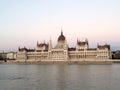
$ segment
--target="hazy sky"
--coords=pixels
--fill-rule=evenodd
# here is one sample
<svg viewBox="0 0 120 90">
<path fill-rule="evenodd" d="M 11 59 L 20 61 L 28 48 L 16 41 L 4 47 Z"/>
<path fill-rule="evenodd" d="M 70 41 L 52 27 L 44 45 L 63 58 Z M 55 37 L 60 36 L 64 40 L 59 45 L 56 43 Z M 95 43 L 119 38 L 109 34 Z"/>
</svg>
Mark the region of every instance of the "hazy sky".
<svg viewBox="0 0 120 90">
<path fill-rule="evenodd" d="M 30 48 L 34 48 L 36 47 L 36 43 L 37 41 L 42 42 L 45 40 L 46 42 L 49 41 L 50 35 L 52 39 L 52 43 L 55 45 L 57 43 L 57 39 L 60 34 L 62 28 L 63 32 L 67 39 L 69 46 L 75 46 L 77 38 L 81 40 L 85 39 L 83 38 L 88 38 L 90 46 L 91 47 L 96 47 L 97 43 L 102 44 L 107 43 L 111 45 L 112 49 L 116 49 L 114 48 L 120 49 L 120 0 L 0 0 L 0 52 L 5 51 L 16 51 L 19 46 L 22 47 L 26 46 L 26 47 Z"/>
</svg>

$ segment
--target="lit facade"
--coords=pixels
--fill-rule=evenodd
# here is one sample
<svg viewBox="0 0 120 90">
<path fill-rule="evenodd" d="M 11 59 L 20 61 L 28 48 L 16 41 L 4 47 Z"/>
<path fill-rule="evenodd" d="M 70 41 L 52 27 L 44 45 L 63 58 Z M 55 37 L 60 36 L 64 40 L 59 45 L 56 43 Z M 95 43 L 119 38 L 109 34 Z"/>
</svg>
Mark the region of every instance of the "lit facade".
<svg viewBox="0 0 120 90">
<path fill-rule="evenodd" d="M 52 47 L 52 43 L 51 38 L 49 42 L 50 43 L 40 43 L 40 45 L 37 41 L 37 44 L 36 49 L 27 49 L 26 47 L 22 48 L 19 48 L 18 52 L 17 53 L 17 60 L 20 61 L 25 61 L 23 60 L 30 61 L 96 61 L 103 60 L 101 61 L 109 60 L 111 58 L 111 54 L 110 45 L 104 44 L 106 45 L 97 45 L 97 48 L 89 48 L 89 44 L 87 39 L 86 39 L 83 41 L 81 41 L 77 40 L 77 42 L 76 47 L 72 48 L 69 47 L 67 43 L 67 41 L 64 35 L 63 36 L 63 32 L 61 30 L 61 35 L 58 37 L 57 44 L 55 47 Z"/>
</svg>

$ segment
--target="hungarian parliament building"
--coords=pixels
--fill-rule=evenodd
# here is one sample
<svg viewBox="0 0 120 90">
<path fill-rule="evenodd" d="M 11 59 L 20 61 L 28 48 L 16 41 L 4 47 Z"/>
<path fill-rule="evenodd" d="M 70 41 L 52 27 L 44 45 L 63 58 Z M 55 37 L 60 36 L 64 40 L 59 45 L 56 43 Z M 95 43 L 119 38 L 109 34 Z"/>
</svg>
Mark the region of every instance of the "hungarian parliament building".
<svg viewBox="0 0 120 90">
<path fill-rule="evenodd" d="M 73 47 L 70 48 L 67 43 L 66 37 L 64 36 L 62 30 L 61 33 L 57 40 L 57 44 L 54 48 L 52 45 L 52 42 L 50 38 L 49 43 L 38 43 L 37 41 L 37 45 L 35 49 L 28 49 L 25 47 L 21 48 L 19 47 L 17 54 L 17 60 L 20 61 L 97 61 L 101 60 L 103 61 L 111 59 L 111 54 L 110 45 L 106 44 L 104 45 L 100 45 L 98 44 L 96 48 L 89 48 L 89 43 L 87 39 L 86 39 L 83 41 L 81 41 L 77 40 L 76 45 L 77 46 Z"/>
</svg>

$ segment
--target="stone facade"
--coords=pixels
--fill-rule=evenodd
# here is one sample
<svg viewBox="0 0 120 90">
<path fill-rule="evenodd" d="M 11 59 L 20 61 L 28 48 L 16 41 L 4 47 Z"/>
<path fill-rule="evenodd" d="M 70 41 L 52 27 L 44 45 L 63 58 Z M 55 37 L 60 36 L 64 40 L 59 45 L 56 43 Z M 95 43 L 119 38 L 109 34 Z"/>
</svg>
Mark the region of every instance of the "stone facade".
<svg viewBox="0 0 120 90">
<path fill-rule="evenodd" d="M 8 52 L 6 56 L 6 59 L 9 60 L 16 60 L 16 52 Z"/>
<path fill-rule="evenodd" d="M 67 41 L 64 35 L 63 36 L 63 32 L 61 30 L 61 35 L 58 37 L 57 44 L 53 49 L 52 44 L 51 38 L 49 42 L 50 43 L 40 43 L 40 45 L 37 41 L 37 45 L 36 49 L 27 49 L 26 47 L 22 48 L 19 48 L 18 52 L 17 53 L 17 60 L 20 61 L 24 61 L 22 60 L 29 61 L 95 61 L 104 60 L 102 61 L 109 60 L 111 58 L 111 54 L 110 45 L 104 44 L 106 45 L 97 45 L 97 48 L 89 48 L 89 44 L 87 39 L 86 39 L 83 41 L 81 41 L 77 40 L 77 42 L 76 47 L 72 48 L 69 48 L 68 43 L 67 45 Z"/>
</svg>

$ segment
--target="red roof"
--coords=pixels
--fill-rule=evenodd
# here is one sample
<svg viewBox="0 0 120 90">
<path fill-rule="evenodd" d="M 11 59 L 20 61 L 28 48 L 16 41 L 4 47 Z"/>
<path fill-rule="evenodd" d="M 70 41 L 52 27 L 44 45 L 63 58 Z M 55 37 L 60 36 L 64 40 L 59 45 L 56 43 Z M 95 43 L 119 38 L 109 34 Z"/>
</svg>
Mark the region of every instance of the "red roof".
<svg viewBox="0 0 120 90">
<path fill-rule="evenodd" d="M 66 38 L 62 35 L 61 34 L 58 38 L 58 41 L 64 41 L 65 39 Z"/>
<path fill-rule="evenodd" d="M 86 38 L 85 41 L 81 41 L 77 39 L 77 44 L 80 45 L 86 45 L 87 44 L 88 46 L 88 40 Z"/>
<path fill-rule="evenodd" d="M 27 48 L 26 47 L 22 48 L 19 47 L 19 51 L 27 51 Z"/>
<path fill-rule="evenodd" d="M 30 52 L 34 52 L 36 50 L 34 49 L 27 49 L 26 47 L 22 48 L 19 47 L 19 51 L 21 52 L 25 51 Z"/>
<path fill-rule="evenodd" d="M 48 47 L 48 45 L 46 44 L 39 44 L 36 46 L 41 47 L 45 46 Z"/>
<path fill-rule="evenodd" d="M 48 43 L 47 45 L 44 41 L 44 43 L 40 43 L 40 45 L 37 41 L 37 46 L 40 47 L 44 47 L 42 46 L 48 47 Z"/>
<path fill-rule="evenodd" d="M 62 31 L 61 30 L 61 34 L 58 38 L 58 41 L 64 41 L 65 40 L 65 36 L 64 36 Z"/>
<path fill-rule="evenodd" d="M 36 50 L 34 49 L 27 49 L 27 52 L 34 52 Z"/>
<path fill-rule="evenodd" d="M 68 48 L 68 51 L 75 51 L 77 49 L 73 47 L 72 48 Z"/>
<path fill-rule="evenodd" d="M 77 42 L 78 45 L 85 45 L 89 43 L 86 42 Z"/>
<path fill-rule="evenodd" d="M 99 45 L 97 46 L 99 49 L 103 49 L 108 48 L 109 51 L 110 49 L 110 45 Z"/>
</svg>

